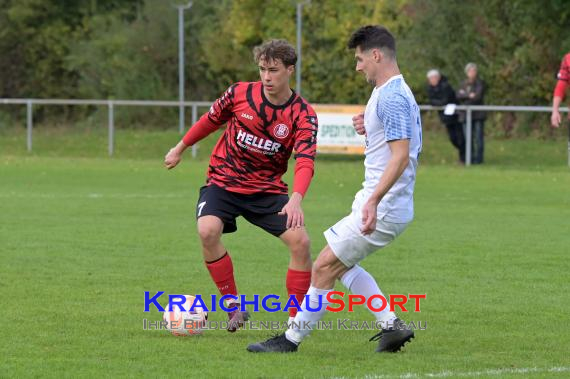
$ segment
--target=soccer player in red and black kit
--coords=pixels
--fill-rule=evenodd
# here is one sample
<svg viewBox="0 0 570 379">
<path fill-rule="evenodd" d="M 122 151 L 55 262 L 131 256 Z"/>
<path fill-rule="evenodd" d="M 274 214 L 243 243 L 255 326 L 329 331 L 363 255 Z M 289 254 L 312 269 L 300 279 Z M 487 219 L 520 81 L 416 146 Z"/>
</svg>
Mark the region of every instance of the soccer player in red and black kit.
<svg viewBox="0 0 570 379">
<path fill-rule="evenodd" d="M 179 163 L 183 151 L 227 123 L 227 127 L 218 141 L 211 155 L 206 186 L 201 188 L 196 210 L 198 233 L 201 240 L 206 265 L 221 294 L 238 296 L 231 258 L 221 241 L 222 234 L 236 231 L 236 218 L 242 216 L 251 223 L 281 239 L 290 250 L 291 258 L 286 277 L 286 287 L 289 295 L 295 295 L 300 305 L 310 285 L 311 273 L 310 240 L 304 226 L 304 217 L 301 204 L 312 178 L 316 151 L 317 117 L 312 107 L 289 87 L 289 81 L 294 69 L 297 58 L 294 48 L 284 40 L 271 40 L 254 49 L 254 57 L 259 69 L 261 82 L 239 82 L 231 86 L 212 106 L 165 157 L 165 165 L 169 170 Z M 247 311 L 240 311 L 238 301 L 230 300 L 225 305 L 235 309 L 228 314 L 230 320 L 228 330 L 233 333 L 249 318 Z M 288 188 L 282 179 L 293 151 L 296 160 L 292 196 L 288 198 Z M 291 308 L 289 313 L 290 319 L 296 315 L 296 309 Z"/>
<path fill-rule="evenodd" d="M 565 95 L 566 90 L 570 83 L 570 52 L 563 57 L 561 64 L 560 69 L 557 75 L 557 84 L 554 91 L 553 98 L 553 108 L 551 116 L 551 125 L 556 128 L 560 126 L 561 120 L 561 114 L 560 116 L 559 108 Z"/>
</svg>

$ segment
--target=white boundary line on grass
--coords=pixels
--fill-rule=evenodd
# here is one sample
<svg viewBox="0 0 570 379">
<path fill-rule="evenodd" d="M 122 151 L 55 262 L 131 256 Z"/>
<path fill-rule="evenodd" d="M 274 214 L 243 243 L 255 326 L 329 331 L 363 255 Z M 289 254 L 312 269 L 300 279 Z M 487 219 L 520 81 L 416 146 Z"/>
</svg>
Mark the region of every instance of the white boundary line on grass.
<svg viewBox="0 0 570 379">
<path fill-rule="evenodd" d="M 405 379 L 428 378 L 445 378 L 468 377 L 494 376 L 511 375 L 521 375 L 533 373 L 557 373 L 570 372 L 570 367 L 559 367 L 541 368 L 534 367 L 530 368 L 502 368 L 477 371 L 458 372 L 452 371 L 444 371 L 433 373 L 408 373 L 396 375 L 391 374 L 369 375 L 365 375 L 363 379 Z M 346 377 L 334 377 L 334 379 L 349 379 Z"/>
</svg>

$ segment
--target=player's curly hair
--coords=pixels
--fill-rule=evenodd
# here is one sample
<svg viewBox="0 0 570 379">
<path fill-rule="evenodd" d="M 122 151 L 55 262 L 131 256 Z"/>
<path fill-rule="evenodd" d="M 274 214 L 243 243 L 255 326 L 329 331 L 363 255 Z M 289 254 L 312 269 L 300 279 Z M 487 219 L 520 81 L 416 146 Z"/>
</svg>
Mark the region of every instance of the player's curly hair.
<svg viewBox="0 0 570 379">
<path fill-rule="evenodd" d="M 273 60 L 280 59 L 286 67 L 295 65 L 297 61 L 297 55 L 293 46 L 285 40 L 279 39 L 272 39 L 254 48 L 253 53 L 255 62 L 258 63 L 262 60 Z"/>
<path fill-rule="evenodd" d="M 393 57 L 396 55 L 396 43 L 394 37 L 384 26 L 368 25 L 360 28 L 353 33 L 347 44 L 349 49 L 355 49 L 359 46 L 361 50 L 366 51 L 375 48 L 379 49 Z"/>
</svg>

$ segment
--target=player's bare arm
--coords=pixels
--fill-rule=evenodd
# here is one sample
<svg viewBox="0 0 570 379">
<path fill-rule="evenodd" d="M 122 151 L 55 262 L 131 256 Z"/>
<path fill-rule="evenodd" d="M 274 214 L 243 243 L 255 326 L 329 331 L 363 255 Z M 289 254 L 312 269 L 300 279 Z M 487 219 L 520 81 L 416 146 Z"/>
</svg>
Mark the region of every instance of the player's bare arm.
<svg viewBox="0 0 570 379">
<path fill-rule="evenodd" d="M 189 147 L 181 140 L 177 145 L 169 150 L 164 159 L 164 164 L 167 169 L 171 169 L 177 166 L 181 159 L 183 152 Z"/>
<path fill-rule="evenodd" d="M 554 90 L 553 97 L 553 103 L 551 117 L 551 127 L 557 128 L 560 126 L 562 119 L 559 109 L 565 96 L 567 88 L 570 84 L 570 52 L 564 56 L 561 64 L 560 69 L 557 75 L 557 82 Z"/>
<path fill-rule="evenodd" d="M 561 121 L 561 116 L 559 110 L 562 101 L 562 97 L 555 96 L 553 99 L 553 108 L 551 116 L 551 126 L 555 128 L 559 128 Z"/>
<path fill-rule="evenodd" d="M 378 204 L 402 174 L 409 163 L 409 147 L 410 143 L 408 139 L 389 141 L 388 143 L 391 151 L 391 157 L 384 172 L 381 177 L 379 182 L 371 196 L 363 207 L 362 214 L 362 219 L 363 225 L 361 230 L 363 234 L 367 235 L 372 233 L 375 229 L 377 220 L 377 210 Z"/>
</svg>

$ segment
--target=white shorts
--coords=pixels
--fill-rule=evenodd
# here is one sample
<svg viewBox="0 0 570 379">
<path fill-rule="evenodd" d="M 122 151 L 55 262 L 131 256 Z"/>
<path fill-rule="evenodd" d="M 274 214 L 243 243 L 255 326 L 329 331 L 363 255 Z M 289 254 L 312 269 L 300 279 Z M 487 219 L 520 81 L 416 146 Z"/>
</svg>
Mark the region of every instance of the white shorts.
<svg viewBox="0 0 570 379">
<path fill-rule="evenodd" d="M 375 231 L 368 235 L 363 235 L 361 231 L 362 225 L 362 207 L 368 199 L 362 190 L 356 194 L 355 199 L 352 205 L 352 210 L 351 214 L 342 219 L 324 232 L 324 236 L 335 255 L 345 266 L 351 267 L 358 263 L 375 251 L 388 245 L 399 235 L 405 230 L 409 223 L 398 223 L 388 222 L 383 219 L 385 215 L 379 214 Z"/>
</svg>

